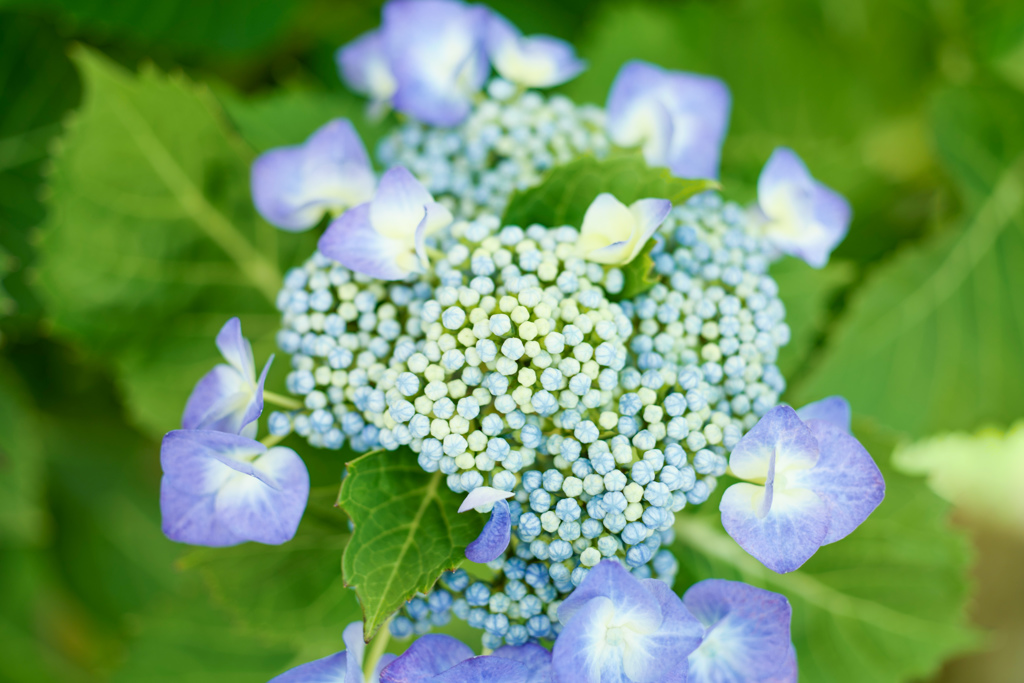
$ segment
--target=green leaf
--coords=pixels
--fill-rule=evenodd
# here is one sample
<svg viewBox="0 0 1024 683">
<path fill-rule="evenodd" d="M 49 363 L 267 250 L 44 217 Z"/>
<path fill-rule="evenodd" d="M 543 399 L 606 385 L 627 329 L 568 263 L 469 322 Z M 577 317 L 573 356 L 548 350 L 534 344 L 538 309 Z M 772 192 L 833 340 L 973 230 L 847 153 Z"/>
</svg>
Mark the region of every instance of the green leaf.
<svg viewBox="0 0 1024 683">
<path fill-rule="evenodd" d="M 552 169 L 538 186 L 514 193 L 504 216 L 503 224 L 526 226 L 537 223 L 550 227 L 566 225 L 580 227 L 587 208 L 600 193 L 608 192 L 627 205 L 641 198 L 653 197 L 668 199 L 678 205 L 699 192 L 719 187 L 713 180 L 686 180 L 673 177 L 665 168 L 650 168 L 640 154 L 616 154 L 604 160 L 585 157 Z"/>
<path fill-rule="evenodd" d="M 347 93 L 293 89 L 278 91 L 259 97 L 245 99 L 232 91 L 218 92 L 218 98 L 242 137 L 259 152 L 275 147 L 300 143 L 316 130 L 330 120 L 337 118 L 347 118 L 356 126 L 368 151 L 372 156 L 379 140 L 391 127 L 392 119 L 386 118 L 377 122 L 369 121 L 365 114 L 368 102 Z"/>
<path fill-rule="evenodd" d="M 6 0 L 5 6 L 55 14 L 62 23 L 99 39 L 117 39 L 152 50 L 154 45 L 183 54 L 211 54 L 234 55 L 251 52 L 268 45 L 284 33 L 301 4 L 288 0 L 220 0 L 216 4 L 201 0 L 162 0 L 158 2 L 143 0 Z"/>
<path fill-rule="evenodd" d="M 288 643 L 296 653 L 292 665 L 329 655 L 340 648 L 340 629 L 360 617 L 356 595 L 344 585 L 339 559 L 350 537 L 346 516 L 334 505 L 338 490 L 336 486 L 314 488 L 295 539 L 278 547 L 249 543 L 229 548 L 211 548 L 191 549 L 178 563 L 178 567 L 201 576 L 214 600 L 250 632 Z"/>
<path fill-rule="evenodd" d="M 65 52 L 64 42 L 54 29 L 33 18 L 1 13 L 0 19 L 0 102 L 5 103 L 0 109 L 0 318 L 10 314 L 34 320 L 40 314 L 39 305 L 30 288 L 29 267 L 33 259 L 32 232 L 43 218 L 44 210 L 40 197 L 48 148 L 61 129 L 60 120 L 78 100 L 80 90 L 77 75 Z M 15 320 L 4 320 L 4 327 L 10 330 Z"/>
<path fill-rule="evenodd" d="M 428 592 L 444 571 L 454 569 L 463 561 L 466 546 L 478 537 L 486 520 L 484 516 L 473 511 L 458 515 L 460 497 L 449 490 L 442 472 L 426 473 L 417 464 L 415 454 L 405 448 L 394 451 L 375 451 L 348 463 L 348 475 L 342 484 L 338 501 L 352 519 L 355 529 L 343 556 L 342 567 L 346 583 L 355 589 L 363 609 L 366 638 L 370 638 L 397 609 L 419 592 Z"/>
<path fill-rule="evenodd" d="M 650 239 L 634 259 L 621 268 L 624 278 L 624 285 L 622 291 L 613 298 L 617 300 L 629 300 L 647 291 L 660 281 L 660 277 L 654 270 L 654 261 L 650 253 L 657 244 L 656 240 Z"/>
<path fill-rule="evenodd" d="M 1019 493 L 1024 487 L 1024 423 L 1019 422 L 1006 432 L 989 428 L 973 434 L 963 433 L 949 433 L 910 443 L 903 443 L 894 451 L 893 462 L 898 469 L 908 474 L 926 476 L 929 484 L 934 491 L 980 523 L 1000 527 L 1018 534 L 1024 531 L 1024 500 Z"/>
<path fill-rule="evenodd" d="M 858 421 L 855 432 L 881 467 L 886 480 L 886 499 L 864 524 L 843 540 L 823 547 L 796 572 L 781 575 L 768 571 L 722 531 L 716 504 L 708 502 L 697 513 L 678 515 L 676 553 L 682 567 L 676 586 L 681 594 L 691 584 L 709 577 L 739 580 L 785 594 L 793 606 L 793 636 L 802 680 L 835 683 L 895 683 L 924 679 L 937 670 L 944 659 L 978 646 L 978 635 L 969 628 L 965 613 L 968 596 L 969 546 L 963 534 L 949 526 L 949 506 L 931 492 L 922 480 L 895 472 L 888 462 L 894 440 L 892 436 Z"/>
<path fill-rule="evenodd" d="M 155 434 L 175 427 L 193 384 L 220 359 L 212 339 L 229 317 L 240 316 L 244 333 L 254 342 L 258 364 L 270 353 L 280 317 L 273 304 L 284 268 L 298 263 L 312 252 L 315 235 L 284 234 L 257 218 L 248 190 L 249 165 L 255 153 L 231 132 L 213 95 L 180 76 L 166 76 L 147 67 L 136 77 L 91 52 L 80 50 L 74 54 L 85 84 L 82 109 L 72 121 L 57 153 L 49 183 L 49 214 L 43 229 L 40 250 L 40 290 L 57 328 L 114 366 L 133 418 Z"/>
<path fill-rule="evenodd" d="M 0 545 L 11 543 L 35 544 L 42 541 L 47 530 L 48 520 L 43 505 L 43 488 L 44 464 L 35 413 L 24 390 L 14 374 L 3 361 L 0 365 Z"/>
<path fill-rule="evenodd" d="M 972 428 L 988 422 L 1007 424 L 1024 413 L 1024 365 L 1018 361 L 1024 342 L 1024 133 L 1005 113 L 1024 109 L 1024 95 L 981 98 L 972 92 L 952 93 L 937 102 L 936 117 L 940 150 L 961 186 L 970 212 L 963 229 L 943 232 L 915 247 L 907 248 L 875 271 L 855 293 L 843 318 L 838 322 L 819 363 L 805 380 L 794 387 L 793 396 L 797 404 L 832 394 L 844 394 L 857 411 L 915 437 L 941 430 Z"/>
<path fill-rule="evenodd" d="M 794 381 L 805 366 L 812 351 L 824 334 L 835 298 L 854 280 L 855 269 L 852 263 L 833 259 L 824 269 L 813 269 L 800 259 L 787 257 L 772 264 L 770 273 L 779 286 L 779 295 L 786 309 L 785 321 L 791 329 L 791 341 L 780 350 L 777 364 L 787 380 Z"/>
</svg>

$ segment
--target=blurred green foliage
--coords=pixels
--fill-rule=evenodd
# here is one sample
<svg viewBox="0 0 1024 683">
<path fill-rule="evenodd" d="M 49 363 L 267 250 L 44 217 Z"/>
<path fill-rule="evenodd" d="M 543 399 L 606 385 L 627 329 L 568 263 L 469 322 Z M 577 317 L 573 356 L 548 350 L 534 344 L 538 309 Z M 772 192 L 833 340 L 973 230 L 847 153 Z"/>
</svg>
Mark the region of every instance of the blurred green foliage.
<svg viewBox="0 0 1024 683">
<path fill-rule="evenodd" d="M 341 585 L 340 560 L 349 526 L 332 504 L 346 455 L 298 448 L 310 467 L 315 492 L 296 541 L 280 548 L 183 549 L 160 535 L 158 436 L 177 422 L 188 388 L 217 356 L 211 337 L 225 317 L 239 313 L 260 354 L 271 351 L 273 281 L 255 273 L 280 272 L 312 251 L 312 238 L 275 232 L 258 219 L 247 202 L 247 165 L 259 150 L 301 140 L 328 117 L 351 116 L 370 148 L 388 124 L 365 125 L 360 101 L 344 90 L 334 72 L 333 49 L 378 22 L 378 3 L 353 1 L 0 0 L 0 542 L 0 681 L 262 681 L 287 666 L 336 650 L 344 624 L 360 616 L 353 592 Z M 749 201 L 761 165 L 775 145 L 793 146 L 819 178 L 851 198 L 856 218 L 848 238 L 821 272 L 787 259 L 774 267 L 794 338 L 780 360 L 795 403 L 838 392 L 851 398 L 864 439 L 884 468 L 894 440 L 993 423 L 1004 428 L 1024 413 L 1022 346 L 1024 323 L 1024 6 L 1011 0 L 769 0 L 611 2 L 491 2 L 528 32 L 547 32 L 575 41 L 591 69 L 561 90 L 580 100 L 601 102 L 621 63 L 633 57 L 720 76 L 732 86 L 734 106 L 721 177 L 727 196 Z M 826 548 L 797 575 L 770 577 L 702 523 L 714 504 L 684 521 L 680 588 L 710 573 L 764 583 L 791 595 L 804 681 L 909 680 L 927 675 L 974 641 L 962 616 L 967 593 L 965 541 L 946 524 L 947 508 L 916 479 L 887 471 L 889 494 L 878 514 L 845 542 Z M 1001 464 L 982 450 L 972 455 L 976 469 Z M 280 385 L 285 363 L 280 358 L 270 384 Z"/>
</svg>

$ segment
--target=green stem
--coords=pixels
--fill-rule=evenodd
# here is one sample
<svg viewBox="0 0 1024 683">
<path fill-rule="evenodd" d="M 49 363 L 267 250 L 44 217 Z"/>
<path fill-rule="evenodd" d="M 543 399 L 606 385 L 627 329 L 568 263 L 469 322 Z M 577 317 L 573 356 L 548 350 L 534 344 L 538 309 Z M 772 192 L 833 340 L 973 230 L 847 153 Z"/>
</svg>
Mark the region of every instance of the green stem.
<svg viewBox="0 0 1024 683">
<path fill-rule="evenodd" d="M 371 680 L 372 675 L 390 640 L 391 635 L 389 625 L 390 619 L 380 629 L 371 644 L 364 658 L 364 672 L 365 680 Z"/>
<path fill-rule="evenodd" d="M 270 391 L 264 390 L 263 394 L 265 401 L 290 410 L 298 410 L 303 408 L 303 404 L 298 400 Z"/>
<path fill-rule="evenodd" d="M 282 441 L 286 437 L 281 435 L 268 435 L 259 441 L 268 448 L 272 448 Z"/>
</svg>

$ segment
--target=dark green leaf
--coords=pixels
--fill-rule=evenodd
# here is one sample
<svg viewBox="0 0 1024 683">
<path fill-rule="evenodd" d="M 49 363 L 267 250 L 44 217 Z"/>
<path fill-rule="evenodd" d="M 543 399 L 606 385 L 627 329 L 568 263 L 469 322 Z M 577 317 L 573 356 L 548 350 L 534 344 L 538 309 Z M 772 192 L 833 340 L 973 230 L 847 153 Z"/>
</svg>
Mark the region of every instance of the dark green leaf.
<svg viewBox="0 0 1024 683">
<path fill-rule="evenodd" d="M 40 249 L 41 290 L 57 328 L 114 365 L 133 417 L 156 434 L 175 427 L 191 387 L 219 358 L 212 338 L 229 317 L 240 315 L 244 334 L 254 341 L 258 364 L 271 351 L 279 319 L 274 303 L 283 268 L 294 265 L 312 253 L 315 236 L 283 234 L 256 217 L 248 190 L 249 165 L 254 155 L 228 127 L 212 94 L 180 77 L 167 77 L 148 67 L 137 78 L 92 53 L 80 50 L 75 57 L 86 81 L 83 107 L 70 126 L 55 159 L 50 183 L 49 212 Z"/>
<path fill-rule="evenodd" d="M 464 559 L 465 548 L 482 532 L 485 516 L 472 511 L 458 515 L 460 497 L 449 490 L 442 472 L 426 473 L 418 466 L 414 452 L 404 448 L 394 451 L 375 451 L 348 463 L 348 472 L 340 491 L 339 502 L 353 520 L 355 530 L 343 556 L 342 567 L 346 583 L 355 589 L 363 609 L 366 637 L 371 637 L 390 616 L 417 592 L 427 592 L 444 571 L 456 568 Z"/>
<path fill-rule="evenodd" d="M 673 177 L 665 168 L 650 168 L 639 154 L 619 154 L 603 160 L 585 157 L 552 169 L 538 186 L 514 194 L 504 215 L 503 224 L 526 226 L 537 223 L 550 227 L 569 225 L 580 228 L 586 210 L 600 193 L 609 192 L 626 205 L 639 199 L 651 197 L 668 199 L 677 204 L 700 192 L 717 187 L 717 182 L 706 180 L 686 180 Z"/>
<path fill-rule="evenodd" d="M 965 537 L 949 526 L 949 506 L 929 490 L 923 480 L 899 474 L 888 465 L 894 437 L 858 421 L 856 432 L 881 467 L 886 480 L 886 498 L 870 518 L 847 538 L 822 548 L 800 570 L 782 575 L 768 571 L 722 531 L 716 504 L 704 504 L 699 513 L 678 515 L 676 552 L 682 567 L 676 586 L 681 594 L 692 583 L 711 577 L 745 581 L 786 595 L 793 606 L 793 635 L 802 681 L 828 681 L 832 683 L 897 683 L 929 677 L 947 657 L 978 646 L 979 637 L 967 624 L 965 613 L 969 585 L 967 579 L 970 555 Z"/>
<path fill-rule="evenodd" d="M 15 374 L 4 363 L 0 363 L 0 545 L 11 543 L 35 544 L 41 542 L 47 529 L 48 520 L 42 503 L 44 464 L 35 413 Z"/>
</svg>

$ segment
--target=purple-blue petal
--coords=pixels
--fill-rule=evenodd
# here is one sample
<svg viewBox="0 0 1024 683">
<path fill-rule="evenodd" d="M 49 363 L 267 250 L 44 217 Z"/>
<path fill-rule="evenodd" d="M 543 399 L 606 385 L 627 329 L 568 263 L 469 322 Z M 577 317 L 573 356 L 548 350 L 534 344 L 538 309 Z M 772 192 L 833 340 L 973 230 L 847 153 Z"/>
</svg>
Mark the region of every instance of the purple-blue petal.
<svg viewBox="0 0 1024 683">
<path fill-rule="evenodd" d="M 457 125 L 469 114 L 473 95 L 482 87 L 490 69 L 483 44 L 488 12 L 485 8 L 451 0 L 390 0 L 383 9 L 383 30 L 391 66 L 397 82 L 393 103 L 396 109 L 430 125 L 445 127 Z"/>
<path fill-rule="evenodd" d="M 772 683 L 792 669 L 794 658 L 790 632 L 791 608 L 785 596 L 741 583 L 709 578 L 694 585 L 684 594 L 683 601 L 686 607 L 707 629 L 702 644 L 689 656 L 689 683 Z"/>
<path fill-rule="evenodd" d="M 657 681 L 686 683 L 686 657 L 700 645 L 705 630 L 701 623 L 687 610 L 682 601 L 665 582 L 655 579 L 647 579 L 642 582 L 646 589 L 658 600 L 662 615 L 662 623 L 657 633 L 650 636 L 652 660 L 647 668 L 648 680 Z"/>
<path fill-rule="evenodd" d="M 212 430 L 235 434 L 241 433 L 250 405 L 250 386 L 237 370 L 229 365 L 219 364 L 199 380 L 186 403 L 182 418 L 182 428 L 190 430 Z"/>
<path fill-rule="evenodd" d="M 161 508 L 164 533 L 173 540 L 195 545 L 224 546 L 250 540 L 272 544 L 282 543 L 293 537 L 308 499 L 309 479 L 304 463 L 291 449 L 280 447 L 268 450 L 260 443 L 241 436 L 209 430 L 178 430 L 166 434 L 161 446 L 161 463 L 164 473 L 161 485 Z"/>
<path fill-rule="evenodd" d="M 370 204 L 366 203 L 347 211 L 331 223 L 318 242 L 318 248 L 321 253 L 354 271 L 380 280 L 398 280 L 403 279 L 410 273 L 399 264 L 399 257 L 408 247 L 400 241 L 382 235 L 375 230 L 370 222 Z"/>
<path fill-rule="evenodd" d="M 300 665 L 281 674 L 271 679 L 268 683 L 342 683 L 351 682 L 352 678 L 347 677 L 346 672 L 348 665 L 348 657 L 346 652 L 339 652 L 332 655 Z"/>
<path fill-rule="evenodd" d="M 586 67 L 586 63 L 577 57 L 574 47 L 566 41 L 547 35 L 535 35 L 524 38 L 516 27 L 504 17 L 492 10 L 488 21 L 485 42 L 489 57 L 499 75 L 507 80 L 529 87 L 545 88 L 556 86 L 574 78 Z M 523 73 L 523 62 L 540 71 L 530 74 Z"/>
<path fill-rule="evenodd" d="M 752 481 L 763 480 L 767 475 L 770 461 L 774 458 L 777 472 L 786 472 L 792 469 L 812 467 L 819 457 L 818 444 L 808 428 L 790 406 L 780 405 L 769 410 L 738 442 L 730 455 L 729 465 L 735 477 Z"/>
<path fill-rule="evenodd" d="M 241 419 L 241 424 L 243 429 L 248 425 L 253 425 L 263 412 L 264 404 L 264 387 L 266 378 L 274 358 L 273 353 L 268 359 L 262 370 L 256 383 L 255 390 L 249 403 L 246 407 Z M 250 436 L 255 436 L 255 434 L 251 434 Z"/>
<path fill-rule="evenodd" d="M 834 424 L 847 433 L 851 432 L 852 411 L 849 402 L 841 396 L 835 395 L 808 404 L 796 410 L 798 417 L 806 423 L 810 420 L 822 420 Z"/>
<path fill-rule="evenodd" d="M 611 88 L 607 103 L 607 127 L 612 140 L 618 144 L 636 144 L 640 123 L 645 120 L 659 131 L 656 143 L 644 144 L 644 154 L 649 164 L 668 167 L 675 176 L 685 178 L 717 178 L 722 144 L 726 135 L 731 107 L 731 96 L 728 88 L 720 79 L 691 73 L 669 71 L 645 62 L 631 60 L 622 67 Z M 667 114 L 668 120 L 656 123 Z"/>
<path fill-rule="evenodd" d="M 406 651 L 381 671 L 380 683 L 421 683 L 450 669 L 459 663 L 474 656 L 473 651 L 465 644 L 450 636 L 439 634 L 427 634 L 414 641 Z"/>
<path fill-rule="evenodd" d="M 596 597 L 608 598 L 618 612 L 634 614 L 645 621 L 660 621 L 660 609 L 657 598 L 634 576 L 620 563 L 614 560 L 603 560 L 591 569 L 583 581 L 558 607 L 558 618 L 564 624 L 570 623 L 585 604 Z"/>
<path fill-rule="evenodd" d="M 338 49 L 335 56 L 338 68 L 343 80 L 355 91 L 374 100 L 387 100 L 393 95 L 395 86 L 394 77 L 391 71 L 384 36 L 381 30 L 377 29 L 364 33 Z"/>
<path fill-rule="evenodd" d="M 264 219 L 277 227 L 292 231 L 307 230 L 318 223 L 325 211 L 337 211 L 369 200 L 373 193 L 376 179 L 363 144 L 351 123 L 345 119 L 336 119 L 324 125 L 302 144 L 269 150 L 256 159 L 251 169 L 251 189 L 255 206 Z"/>
<path fill-rule="evenodd" d="M 255 363 L 250 342 L 242 334 L 240 318 L 234 317 L 226 322 L 216 336 L 215 343 L 223 358 L 244 377 L 255 380 Z"/>
<path fill-rule="evenodd" d="M 470 561 L 480 563 L 485 563 L 493 561 L 502 555 L 509 545 L 511 537 L 511 517 L 510 506 L 506 500 L 499 500 L 495 504 L 490 517 L 479 537 L 467 546 L 465 554 Z"/>
<path fill-rule="evenodd" d="M 503 646 L 493 652 L 492 656 L 518 661 L 527 670 L 526 683 L 552 683 L 551 662 L 552 656 L 551 651 L 536 643 L 527 643 L 520 646 Z"/>
<path fill-rule="evenodd" d="M 491 656 L 480 656 L 464 660 L 450 669 L 433 677 L 431 681 L 436 683 L 527 683 L 527 669 L 521 664 L 512 660 Z"/>
<path fill-rule="evenodd" d="M 775 489 L 767 511 L 763 498 L 765 487 L 744 483 L 731 485 L 725 492 L 720 503 L 723 528 L 742 548 L 771 570 L 782 574 L 798 568 L 811 557 L 824 542 L 829 530 L 829 508 L 823 499 L 812 491 L 801 488 Z"/>
<path fill-rule="evenodd" d="M 342 636 L 348 656 L 346 670 L 347 681 L 360 681 L 362 677 L 362 666 L 365 649 L 364 633 L 362 621 L 351 622 L 344 630 Z"/>
<path fill-rule="evenodd" d="M 858 440 L 833 423 L 820 420 L 809 420 L 807 426 L 818 441 L 821 457 L 815 468 L 795 473 L 791 477 L 792 485 L 806 487 L 812 490 L 828 504 L 830 521 L 829 530 L 822 544 L 837 542 L 849 534 L 865 520 L 883 500 L 885 491 L 884 478 L 874 461 Z"/>
</svg>

